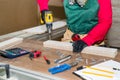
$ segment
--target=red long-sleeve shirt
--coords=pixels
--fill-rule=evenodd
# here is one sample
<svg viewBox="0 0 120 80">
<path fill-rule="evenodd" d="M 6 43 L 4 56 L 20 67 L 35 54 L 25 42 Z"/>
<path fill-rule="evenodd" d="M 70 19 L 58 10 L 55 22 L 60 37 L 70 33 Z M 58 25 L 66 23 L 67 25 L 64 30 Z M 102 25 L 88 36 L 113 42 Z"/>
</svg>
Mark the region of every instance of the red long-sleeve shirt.
<svg viewBox="0 0 120 80">
<path fill-rule="evenodd" d="M 86 44 L 87 42 L 88 47 L 89 46 L 97 42 L 99 42 L 103 41 L 107 33 L 111 26 L 112 22 L 112 9 L 111 0 L 98 0 L 98 2 L 100 6 L 98 13 L 98 24 L 89 32 L 87 36 L 86 36 L 82 39 Z M 50 0 L 38 0 L 38 4 L 39 4 L 41 10 L 48 9 L 48 1 Z"/>
<path fill-rule="evenodd" d="M 49 0 L 37 0 L 37 2 L 39 6 L 40 11 L 44 10 L 48 10 L 48 4 Z"/>
</svg>

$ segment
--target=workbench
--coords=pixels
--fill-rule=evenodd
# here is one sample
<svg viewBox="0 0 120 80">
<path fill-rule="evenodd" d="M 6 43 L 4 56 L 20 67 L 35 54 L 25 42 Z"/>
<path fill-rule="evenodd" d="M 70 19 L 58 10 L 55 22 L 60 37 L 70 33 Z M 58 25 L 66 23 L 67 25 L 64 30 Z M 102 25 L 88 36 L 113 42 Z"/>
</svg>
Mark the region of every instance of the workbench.
<svg viewBox="0 0 120 80">
<path fill-rule="evenodd" d="M 4 58 L 0 56 L 0 62 L 7 63 L 8 63 L 15 66 L 31 70 L 44 73 L 50 75 L 66 79 L 67 80 L 83 80 L 73 74 L 72 72 L 76 70 L 77 67 L 84 65 L 90 65 L 85 63 L 85 59 L 87 59 L 89 60 L 87 61 L 91 61 L 88 59 L 93 59 L 100 60 L 98 59 L 103 59 L 108 60 L 113 58 L 111 58 L 98 56 L 85 54 L 80 53 L 83 59 L 84 60 L 80 62 L 77 66 L 72 68 L 72 69 L 56 74 L 53 75 L 48 72 L 48 68 L 58 65 L 54 63 L 54 60 L 60 57 L 55 53 L 58 51 L 59 51 L 64 54 L 66 54 L 64 55 L 70 54 L 72 55 L 72 59 L 71 59 L 68 61 L 65 62 L 68 63 L 74 61 L 74 60 L 77 55 L 77 54 L 74 53 L 69 51 L 60 50 L 48 48 L 43 47 L 43 41 L 35 40 L 30 40 L 26 39 L 21 43 L 19 44 L 14 46 L 14 47 L 18 47 L 28 50 L 28 51 L 39 50 L 42 52 L 42 55 L 39 57 L 32 60 L 29 58 L 29 54 L 19 57 L 12 59 L 10 59 Z M 43 57 L 44 55 L 50 60 L 51 64 L 49 65 L 46 63 Z M 113 60 L 120 62 L 120 51 L 118 54 Z"/>
</svg>

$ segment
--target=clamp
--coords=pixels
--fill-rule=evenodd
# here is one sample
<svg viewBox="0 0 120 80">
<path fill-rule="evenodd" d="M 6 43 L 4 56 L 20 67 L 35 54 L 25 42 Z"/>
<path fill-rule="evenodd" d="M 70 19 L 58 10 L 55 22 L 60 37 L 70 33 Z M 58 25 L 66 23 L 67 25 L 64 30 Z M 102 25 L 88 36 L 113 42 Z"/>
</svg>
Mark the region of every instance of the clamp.
<svg viewBox="0 0 120 80">
<path fill-rule="evenodd" d="M 71 38 L 72 38 L 73 41 L 81 40 L 80 36 L 77 34 L 73 34 Z"/>
<path fill-rule="evenodd" d="M 32 61 L 32 58 L 37 58 L 41 56 L 41 51 L 35 51 L 37 50 L 31 52 L 29 53 L 29 57 Z"/>
</svg>

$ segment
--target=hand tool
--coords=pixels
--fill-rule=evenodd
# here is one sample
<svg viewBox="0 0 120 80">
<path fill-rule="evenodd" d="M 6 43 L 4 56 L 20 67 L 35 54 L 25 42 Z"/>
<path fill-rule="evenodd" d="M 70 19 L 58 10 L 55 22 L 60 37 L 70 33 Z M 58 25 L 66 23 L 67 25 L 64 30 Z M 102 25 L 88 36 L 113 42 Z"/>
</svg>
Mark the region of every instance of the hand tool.
<svg viewBox="0 0 120 80">
<path fill-rule="evenodd" d="M 62 63 L 70 59 L 71 59 L 72 56 L 70 55 L 66 55 L 68 56 L 65 56 L 62 58 L 55 60 L 54 62 L 58 64 Z"/>
<path fill-rule="evenodd" d="M 45 22 L 48 34 L 48 37 L 50 41 L 52 37 L 52 35 L 51 37 L 52 29 L 53 23 L 52 25 L 53 21 L 53 18 L 52 11 L 45 11 L 44 21 L 41 20 L 42 23 Z"/>
<path fill-rule="evenodd" d="M 119 68 L 115 68 L 114 66 L 113 70 L 115 70 L 120 71 L 120 69 Z"/>
<path fill-rule="evenodd" d="M 13 48 L 2 50 L 0 50 L 0 55 L 7 58 L 11 58 L 10 59 L 18 57 L 26 54 L 30 53 L 30 52 L 21 48 L 19 48 L 15 47 L 17 48 Z"/>
<path fill-rule="evenodd" d="M 43 56 L 45 61 L 46 61 L 47 64 L 50 64 L 50 60 L 47 59 L 46 56 Z"/>
<path fill-rule="evenodd" d="M 29 53 L 29 57 L 32 61 L 32 58 L 36 58 L 41 56 L 41 51 L 35 51 L 37 50 L 31 52 Z"/>
<path fill-rule="evenodd" d="M 61 58 L 65 57 L 65 55 L 59 51 L 56 51 L 56 54 Z"/>
<path fill-rule="evenodd" d="M 62 72 L 67 70 L 71 70 L 70 69 L 78 64 L 79 63 L 75 61 L 75 62 L 70 63 L 68 64 L 66 63 L 59 65 L 56 66 L 48 69 L 48 71 L 52 74 L 54 74 Z"/>
</svg>

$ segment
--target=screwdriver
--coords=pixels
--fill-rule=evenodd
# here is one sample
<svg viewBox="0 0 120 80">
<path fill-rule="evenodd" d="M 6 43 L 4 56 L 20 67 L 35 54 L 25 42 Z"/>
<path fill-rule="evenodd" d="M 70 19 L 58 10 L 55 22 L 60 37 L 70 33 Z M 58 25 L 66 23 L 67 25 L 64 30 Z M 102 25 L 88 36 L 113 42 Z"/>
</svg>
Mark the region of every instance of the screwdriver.
<svg viewBox="0 0 120 80">
<path fill-rule="evenodd" d="M 47 64 L 50 64 L 50 60 L 47 59 L 46 56 L 43 56 L 45 61 L 46 61 Z"/>
</svg>

